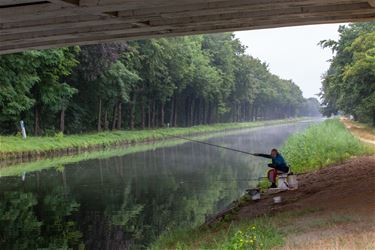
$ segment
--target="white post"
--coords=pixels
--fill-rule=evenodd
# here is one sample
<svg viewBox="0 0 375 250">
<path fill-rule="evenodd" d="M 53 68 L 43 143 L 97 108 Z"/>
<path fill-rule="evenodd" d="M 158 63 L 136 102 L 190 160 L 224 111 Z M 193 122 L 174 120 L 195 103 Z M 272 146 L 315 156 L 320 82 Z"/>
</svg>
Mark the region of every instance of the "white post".
<svg viewBox="0 0 375 250">
<path fill-rule="evenodd" d="M 27 135 L 26 134 L 25 126 L 24 125 L 24 121 L 22 120 L 20 121 L 21 131 L 23 139 L 26 139 Z"/>
</svg>

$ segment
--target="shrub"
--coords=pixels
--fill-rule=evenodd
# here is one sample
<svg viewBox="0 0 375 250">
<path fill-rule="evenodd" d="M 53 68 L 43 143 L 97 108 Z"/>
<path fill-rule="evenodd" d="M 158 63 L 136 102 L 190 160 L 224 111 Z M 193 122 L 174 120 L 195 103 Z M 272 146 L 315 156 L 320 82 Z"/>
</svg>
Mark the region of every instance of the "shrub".
<svg viewBox="0 0 375 250">
<path fill-rule="evenodd" d="M 256 232 L 256 228 L 257 227 L 253 226 L 248 229 L 244 231 L 241 230 L 237 231 L 230 241 L 230 244 L 232 249 L 258 249 L 262 247 L 263 247 L 263 243 L 259 242 L 257 238 Z"/>
</svg>

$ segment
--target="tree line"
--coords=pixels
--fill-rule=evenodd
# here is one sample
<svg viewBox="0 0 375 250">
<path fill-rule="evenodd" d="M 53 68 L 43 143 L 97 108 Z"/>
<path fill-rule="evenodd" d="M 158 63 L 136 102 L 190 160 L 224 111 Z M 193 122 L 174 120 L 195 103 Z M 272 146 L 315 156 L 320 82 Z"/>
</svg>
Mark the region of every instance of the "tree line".
<svg viewBox="0 0 375 250">
<path fill-rule="evenodd" d="M 328 116 L 336 114 L 340 111 L 348 115 L 352 115 L 354 119 L 362 122 L 371 123 L 375 126 L 375 22 L 367 22 L 369 23 L 352 24 L 345 26 L 340 26 L 339 30 L 340 36 L 339 41 L 325 40 L 320 43 L 324 48 L 331 48 L 335 55 L 332 59 L 330 67 L 323 78 L 323 85 L 321 95 L 324 107 L 322 112 Z"/>
<path fill-rule="evenodd" d="M 232 33 L 220 34 L 178 37 L 72 47 L 25 52 L 0 56 L 0 132 L 4 134 L 15 133 L 20 119 L 24 120 L 28 129 L 36 135 L 48 134 L 60 131 L 67 133 L 78 133 L 95 130 L 99 131 L 120 129 L 149 128 L 168 126 L 189 126 L 222 122 L 235 122 L 292 117 L 301 114 L 302 107 L 307 105 L 298 86 L 290 80 L 285 80 L 271 73 L 266 64 L 244 53 L 246 49 Z"/>
</svg>

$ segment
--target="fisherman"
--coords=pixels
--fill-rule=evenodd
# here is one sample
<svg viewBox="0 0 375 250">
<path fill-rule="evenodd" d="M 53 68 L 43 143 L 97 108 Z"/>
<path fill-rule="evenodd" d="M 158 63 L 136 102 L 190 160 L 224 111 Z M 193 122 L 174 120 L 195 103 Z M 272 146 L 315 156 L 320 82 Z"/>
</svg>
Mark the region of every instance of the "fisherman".
<svg viewBox="0 0 375 250">
<path fill-rule="evenodd" d="M 272 148 L 270 156 L 269 154 L 255 154 L 253 155 L 263 157 L 265 158 L 272 159 L 272 163 L 268 164 L 268 167 L 272 169 L 270 170 L 269 170 L 267 175 L 269 180 L 273 184 L 269 187 L 272 188 L 276 188 L 276 177 L 278 173 L 287 173 L 289 172 L 289 168 L 286 162 L 283 157 L 278 151 L 277 149 L 273 149 Z"/>
</svg>

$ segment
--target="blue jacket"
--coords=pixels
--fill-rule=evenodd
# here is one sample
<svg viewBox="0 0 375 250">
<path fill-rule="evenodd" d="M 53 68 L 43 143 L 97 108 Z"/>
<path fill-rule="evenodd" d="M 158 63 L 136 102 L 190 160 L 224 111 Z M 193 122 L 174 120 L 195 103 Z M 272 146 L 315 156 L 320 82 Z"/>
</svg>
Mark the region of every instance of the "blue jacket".
<svg viewBox="0 0 375 250">
<path fill-rule="evenodd" d="M 271 155 L 267 154 L 254 154 L 257 156 L 263 157 L 265 158 L 272 159 L 272 165 L 276 166 L 276 168 L 281 170 L 285 172 L 287 172 L 289 171 L 289 167 L 287 163 L 281 154 L 277 154 L 275 158 L 272 158 Z"/>
<path fill-rule="evenodd" d="M 283 168 L 288 167 L 286 162 L 282 155 L 281 154 L 277 154 L 275 158 L 272 159 L 272 164 Z"/>
</svg>

